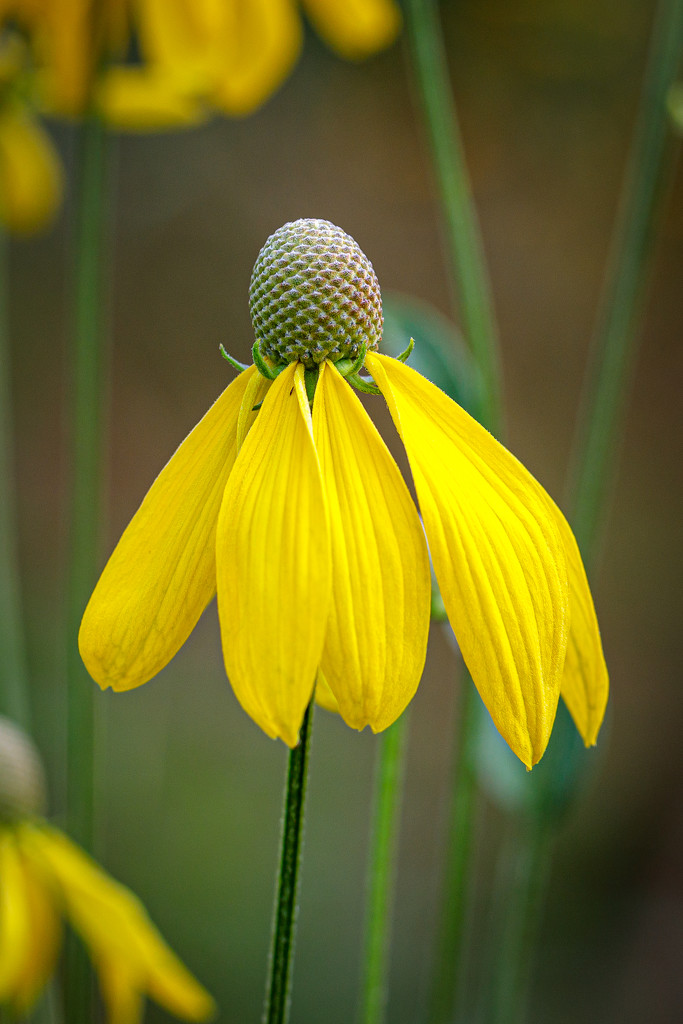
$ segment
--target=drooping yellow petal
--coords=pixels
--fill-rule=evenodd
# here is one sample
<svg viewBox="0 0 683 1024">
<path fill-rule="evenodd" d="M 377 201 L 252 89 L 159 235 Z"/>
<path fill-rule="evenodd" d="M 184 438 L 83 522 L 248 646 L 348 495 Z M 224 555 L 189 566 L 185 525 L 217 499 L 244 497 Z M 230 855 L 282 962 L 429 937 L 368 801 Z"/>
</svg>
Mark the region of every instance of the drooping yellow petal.
<svg viewBox="0 0 683 1024">
<path fill-rule="evenodd" d="M 231 1 L 220 3 L 210 0 L 196 0 L 191 5 L 183 0 L 142 0 L 141 9 L 142 48 L 149 58 L 177 74 L 182 70 L 203 77 L 205 93 L 215 105 L 229 115 L 240 116 L 249 114 L 264 102 L 287 76 L 298 56 L 302 39 L 301 23 L 292 0 L 252 0 L 248 3 Z"/>
<path fill-rule="evenodd" d="M 191 4 L 184 0 L 137 0 L 137 25 L 141 50 L 148 62 L 174 69 L 183 74 L 189 66 L 197 66 L 200 56 L 207 46 L 211 29 L 215 32 L 220 23 L 222 4 L 217 4 L 211 0 L 195 0 Z"/>
<path fill-rule="evenodd" d="M 89 89 L 98 57 L 93 44 L 93 27 L 87 0 L 63 0 L 61 4 L 51 3 L 35 4 L 35 13 L 31 11 L 42 72 L 41 90 L 50 111 L 70 117 L 76 117 L 82 114 L 87 104 Z M 29 12 L 33 5 L 28 4 Z"/>
<path fill-rule="evenodd" d="M 168 663 L 187 638 L 215 591 L 215 538 L 218 513 L 225 485 L 236 456 L 236 432 L 240 406 L 246 389 L 256 369 L 252 366 L 233 381 L 177 450 L 153 484 L 111 556 L 87 606 L 80 629 L 79 646 L 85 666 L 102 688 L 125 690 L 144 683 Z"/>
<path fill-rule="evenodd" d="M 61 833 L 44 825 L 38 826 L 22 825 L 22 846 L 36 862 L 51 871 L 70 921 L 82 937 L 102 978 L 103 994 L 108 1001 L 109 1020 L 114 1024 L 138 1024 L 141 1004 L 138 995 L 147 993 L 177 1016 L 194 1021 L 207 1020 L 214 1012 L 214 1001 L 169 948 L 150 920 L 139 900 L 127 889 L 106 875 L 95 862 Z"/>
<path fill-rule="evenodd" d="M 333 567 L 332 602 L 321 667 L 347 724 L 360 730 L 369 724 L 376 733 L 386 728 L 400 715 L 416 691 L 424 665 L 429 624 L 431 582 L 427 550 L 420 519 L 400 471 L 357 397 L 335 369 L 322 363 L 313 408 L 313 427 L 328 505 Z"/>
<path fill-rule="evenodd" d="M 586 574 L 576 540 L 562 512 L 555 506 L 557 524 L 564 544 L 567 561 L 570 595 L 571 623 L 561 687 L 561 694 L 586 745 L 594 745 L 603 720 L 608 698 L 609 682 L 595 610 Z"/>
<path fill-rule="evenodd" d="M 144 981 L 136 969 L 131 972 L 130 965 L 116 958 L 99 955 L 97 966 L 98 977 L 103 1002 L 107 1009 L 107 1024 L 142 1024 L 144 1017 Z"/>
<path fill-rule="evenodd" d="M 151 131 L 194 127 L 207 119 L 209 112 L 202 100 L 199 88 L 191 79 L 186 81 L 170 75 L 162 69 L 146 66 L 109 67 L 100 77 L 95 88 L 95 105 L 109 126 L 123 130 L 147 132 Z"/>
<path fill-rule="evenodd" d="M 9 230 L 21 233 L 32 233 L 46 226 L 53 218 L 62 196 L 62 169 L 51 140 L 38 121 L 13 104 L 8 104 L 0 114 L 0 217 Z"/>
<path fill-rule="evenodd" d="M 317 31 L 344 59 L 362 59 L 389 46 L 395 39 L 401 27 L 401 15 L 397 4 L 391 0 L 303 0 L 303 5 Z"/>
<path fill-rule="evenodd" d="M 130 37 L 129 0 L 100 0 L 95 4 L 90 0 L 28 0 L 20 4 L 19 19 L 29 32 L 37 54 L 37 61 L 40 71 L 40 93 L 45 105 L 51 112 L 70 117 L 80 117 L 88 108 L 93 84 L 102 63 L 114 57 L 124 58 Z"/>
<path fill-rule="evenodd" d="M 260 372 L 252 375 L 246 389 L 240 410 L 237 427 L 237 450 L 238 453 L 250 428 L 254 421 L 254 413 L 262 402 L 270 387 L 272 382 L 263 377 Z"/>
<path fill-rule="evenodd" d="M 29 1012 L 54 970 L 61 940 L 61 926 L 55 905 L 54 893 L 50 889 L 48 880 L 36 866 L 31 864 L 22 855 L 21 860 L 25 903 L 26 917 L 31 938 L 29 954 L 25 957 L 23 965 L 17 973 L 15 983 L 14 1006 L 18 1014 L 22 1015 Z"/>
<path fill-rule="evenodd" d="M 386 399 L 409 458 L 437 579 L 451 624 L 472 677 L 500 733 L 528 768 L 538 761 L 547 745 L 556 711 L 567 642 L 569 602 L 565 554 L 549 498 L 527 470 L 482 427 L 435 386 L 395 359 L 368 354 L 366 364 Z"/>
<path fill-rule="evenodd" d="M 248 115 L 264 103 L 282 83 L 292 69 L 298 57 L 302 42 L 302 30 L 300 20 L 291 0 L 252 0 L 246 5 L 231 0 L 225 7 L 225 21 L 220 42 L 221 53 L 214 97 L 216 103 L 225 113 L 236 116 Z"/>
<path fill-rule="evenodd" d="M 291 364 L 273 382 L 255 422 L 244 443 L 227 484 L 219 518 L 216 551 L 219 617 L 226 670 L 240 704 L 269 736 L 282 738 L 290 746 L 296 745 L 303 714 L 311 696 L 323 646 L 331 596 L 331 558 L 326 506 L 301 365 Z"/>
<path fill-rule="evenodd" d="M 29 911 L 27 905 L 23 871 L 19 851 L 12 831 L 4 828 L 0 833 L 0 1003 L 15 1003 L 19 983 L 27 961 L 32 954 L 32 942 L 36 939 L 31 936 Z"/>
</svg>

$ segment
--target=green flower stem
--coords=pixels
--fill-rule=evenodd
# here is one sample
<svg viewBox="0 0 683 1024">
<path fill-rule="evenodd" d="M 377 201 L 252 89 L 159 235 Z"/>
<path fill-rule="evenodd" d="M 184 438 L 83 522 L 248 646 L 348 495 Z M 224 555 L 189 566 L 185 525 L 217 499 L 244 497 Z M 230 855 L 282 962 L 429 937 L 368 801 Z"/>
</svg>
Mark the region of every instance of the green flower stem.
<svg viewBox="0 0 683 1024">
<path fill-rule="evenodd" d="M 94 685 L 80 659 L 77 642 L 80 619 L 96 580 L 101 522 L 102 458 L 105 346 L 103 323 L 105 257 L 107 141 L 105 128 L 97 116 L 89 114 L 78 127 L 78 200 L 74 278 L 74 333 L 71 357 L 71 399 L 72 411 L 70 444 L 72 463 L 69 570 L 67 585 L 67 825 L 70 836 L 87 849 L 92 851 L 94 827 Z M 68 947 L 64 990 L 65 1018 L 74 1024 L 85 1024 L 92 1020 L 90 973 L 82 950 L 72 943 Z"/>
<path fill-rule="evenodd" d="M 476 798 L 475 744 L 476 740 L 475 718 L 477 697 L 469 673 L 464 669 L 458 736 L 455 756 L 446 859 L 436 958 L 430 998 L 429 1017 L 430 1024 L 447 1024 L 456 1018 L 461 1003 L 466 954 L 464 940 L 467 906 L 467 898 Z"/>
<path fill-rule="evenodd" d="M 387 998 L 393 897 L 396 863 L 396 855 L 400 822 L 402 789 L 409 718 L 409 711 L 405 712 L 381 737 L 376 771 L 373 807 L 373 830 L 370 847 L 365 953 L 363 964 L 362 997 L 360 1020 L 364 1024 L 381 1024 L 385 1017 Z"/>
<path fill-rule="evenodd" d="M 496 322 L 481 236 L 464 154 L 458 119 L 450 83 L 446 53 L 436 0 L 406 0 L 406 23 L 415 79 L 429 141 L 433 166 L 438 185 L 455 292 L 461 310 L 464 332 L 482 375 L 482 407 L 478 419 L 497 436 L 501 427 L 501 405 L 500 364 Z"/>
<path fill-rule="evenodd" d="M 2 656 L 0 663 L 0 713 L 12 719 L 26 729 L 30 726 L 27 671 L 23 633 L 18 562 L 18 546 L 13 465 L 13 442 L 10 357 L 9 340 L 8 240 L 4 232 L 0 232 L 0 496 L 0 613 L 0 649 Z"/>
<path fill-rule="evenodd" d="M 9 338 L 9 295 L 8 238 L 0 227 L 0 496 L 0 628 L 0 714 L 12 719 L 30 734 L 32 722 L 28 672 L 22 614 L 20 576 L 17 555 L 18 550 L 13 463 L 14 450 L 13 439 L 11 381 L 12 377 Z M 54 1001 L 54 982 L 50 981 L 42 998 L 31 1016 L 35 1024 L 59 1024 L 61 1018 Z M 0 1024 L 9 1023 L 13 1018 L 7 1008 L 0 1010 Z"/>
<path fill-rule="evenodd" d="M 273 934 L 263 1024 L 287 1024 L 290 1012 L 291 982 L 294 952 L 299 884 L 299 872 L 302 854 L 304 817 L 310 747 L 313 719 L 313 700 L 305 712 L 300 732 L 299 744 L 290 752 L 286 787 L 280 865 L 275 907 Z"/>
<path fill-rule="evenodd" d="M 661 186 L 667 176 L 667 95 L 677 73 L 683 47 L 683 0 L 661 0 L 653 29 L 642 94 L 625 177 L 621 206 L 614 236 L 612 262 L 607 277 L 579 421 L 571 486 L 572 522 L 589 575 L 595 566 L 606 493 L 615 471 L 619 435 L 634 366 L 652 246 L 652 227 Z M 554 824 L 541 818 L 518 836 L 516 896 L 506 907 L 503 961 L 505 969 L 498 973 L 493 993 L 493 1021 L 497 1024 L 513 1024 L 524 1019 L 524 1008 L 553 848 Z"/>
<path fill-rule="evenodd" d="M 653 30 L 648 61 L 622 195 L 621 207 L 614 236 L 610 271 L 607 278 L 586 384 L 576 440 L 573 471 L 570 475 L 574 530 L 585 561 L 590 566 L 594 565 L 606 495 L 614 476 L 619 433 L 629 393 L 639 335 L 657 202 L 667 171 L 666 151 L 669 118 L 666 103 L 668 93 L 675 80 L 683 49 L 683 0 L 660 0 Z"/>
<path fill-rule="evenodd" d="M 481 1019 L 489 1024 L 519 1024 L 526 1020 L 530 983 L 534 968 L 536 939 L 543 909 L 556 833 L 552 823 L 540 817 L 525 817 L 522 822 L 512 822 L 512 832 L 498 860 L 498 870 L 494 885 L 496 905 L 494 911 L 500 930 L 496 936 L 494 955 L 488 965 L 491 974 L 486 980 Z"/>
</svg>

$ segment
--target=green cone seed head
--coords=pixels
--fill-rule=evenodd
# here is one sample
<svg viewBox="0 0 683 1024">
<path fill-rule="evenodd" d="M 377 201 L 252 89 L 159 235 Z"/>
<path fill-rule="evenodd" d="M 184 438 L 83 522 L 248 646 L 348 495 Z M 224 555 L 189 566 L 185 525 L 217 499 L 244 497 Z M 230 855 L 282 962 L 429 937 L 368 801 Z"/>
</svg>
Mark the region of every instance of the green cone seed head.
<svg viewBox="0 0 683 1024">
<path fill-rule="evenodd" d="M 16 725 L 7 718 L 0 717 L 0 820 L 14 820 L 32 816 L 44 812 L 46 803 L 44 773 L 38 753 L 30 738 Z"/>
<path fill-rule="evenodd" d="M 382 335 L 383 319 L 379 284 L 372 265 L 353 238 L 327 220 L 301 219 L 286 224 L 268 238 L 255 263 L 249 290 L 251 316 L 260 353 L 277 364 L 299 361 L 310 369 L 325 359 L 357 358 L 364 344 L 368 350 L 376 350 Z"/>
</svg>

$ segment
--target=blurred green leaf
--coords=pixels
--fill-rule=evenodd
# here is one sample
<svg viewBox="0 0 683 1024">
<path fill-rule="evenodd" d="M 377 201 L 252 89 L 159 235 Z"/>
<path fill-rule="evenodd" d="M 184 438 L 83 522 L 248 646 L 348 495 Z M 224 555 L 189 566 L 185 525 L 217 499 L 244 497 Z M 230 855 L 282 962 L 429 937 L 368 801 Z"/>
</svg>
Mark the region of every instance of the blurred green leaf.
<svg viewBox="0 0 683 1024">
<path fill-rule="evenodd" d="M 562 818 L 580 792 L 583 778 L 594 765 L 595 752 L 587 751 L 562 699 L 559 704 L 549 744 L 541 761 L 529 773 L 515 756 L 498 733 L 482 705 L 479 718 L 476 754 L 480 785 L 490 798 L 508 812 L 529 814 L 549 824 Z"/>
<path fill-rule="evenodd" d="M 388 354 L 396 357 L 405 350 L 411 338 L 415 339 L 415 348 L 408 361 L 411 366 L 439 387 L 476 418 L 481 405 L 482 387 L 480 375 L 473 359 L 456 325 L 429 303 L 397 292 L 383 293 L 384 328 L 382 349 Z"/>
</svg>

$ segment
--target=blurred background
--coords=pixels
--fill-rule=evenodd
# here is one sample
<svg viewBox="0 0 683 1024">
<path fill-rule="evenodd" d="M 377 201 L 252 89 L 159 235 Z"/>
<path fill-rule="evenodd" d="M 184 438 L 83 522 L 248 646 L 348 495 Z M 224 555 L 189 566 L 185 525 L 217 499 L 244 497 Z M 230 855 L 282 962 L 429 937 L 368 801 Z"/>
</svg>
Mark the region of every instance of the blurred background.
<svg viewBox="0 0 683 1024">
<path fill-rule="evenodd" d="M 107 521 L 103 526 L 102 563 L 161 466 L 233 375 L 217 346 L 246 361 L 253 343 L 247 296 L 251 268 L 265 238 L 288 219 L 328 218 L 354 236 L 374 264 L 383 289 L 409 293 L 453 316 L 430 166 L 409 83 L 404 42 L 360 65 L 340 61 L 310 31 L 296 72 L 262 109 L 244 120 L 222 118 L 184 133 L 114 137 L 114 157 Z M 683 831 L 680 566 L 683 183 L 679 168 L 662 200 L 644 334 L 594 592 L 612 684 L 610 707 L 581 798 L 561 829 L 552 874 L 532 1006 L 532 1021 L 670 1024 L 683 1009 Z M 651 0 L 448 0 L 442 6 L 453 83 L 489 265 L 502 338 L 507 444 L 562 505 L 568 457 L 654 11 Z M 240 709 L 224 676 L 214 603 L 183 650 L 158 678 L 128 695 L 98 694 L 99 860 L 140 895 L 171 945 L 215 996 L 224 1022 L 258 1020 L 265 975 L 287 749 L 267 739 Z M 50 232 L 11 246 L 11 306 L 22 573 L 39 744 L 51 769 L 53 810 L 63 808 L 63 583 L 66 554 L 66 386 L 68 218 L 70 197 Z M 354 1017 L 359 975 L 366 849 L 376 739 L 319 710 L 315 723 L 292 1020 L 341 1024 Z M 424 679 L 413 704 L 400 858 L 389 1018 L 398 1024 L 420 1019 L 427 996 L 458 693 L 458 669 L 442 627 L 434 626 Z M 484 799 L 479 817 L 477 943 L 484 939 L 493 847 L 508 827 L 500 810 Z M 73 131 L 57 123 L 48 125 L 68 170 L 73 158 Z M 148 1021 L 168 1019 L 150 1004 Z"/>
</svg>

